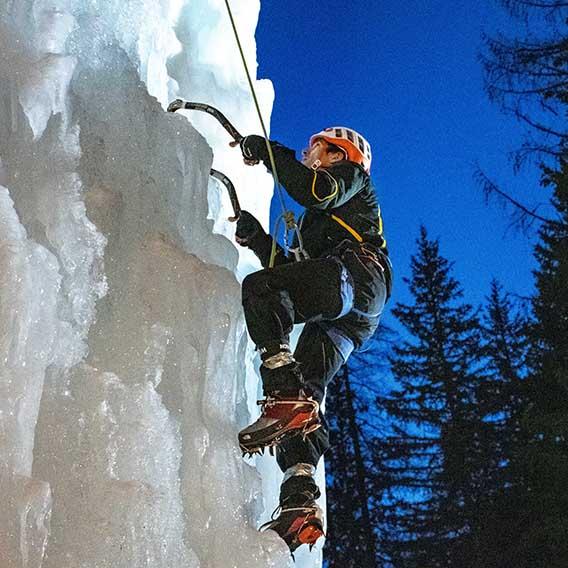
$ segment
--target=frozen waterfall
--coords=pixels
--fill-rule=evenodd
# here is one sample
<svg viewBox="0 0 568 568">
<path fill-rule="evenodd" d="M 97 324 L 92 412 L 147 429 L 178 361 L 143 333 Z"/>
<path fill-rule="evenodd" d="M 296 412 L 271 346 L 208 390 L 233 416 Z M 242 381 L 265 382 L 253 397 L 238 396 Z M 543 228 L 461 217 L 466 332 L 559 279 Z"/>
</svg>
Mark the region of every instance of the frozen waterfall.
<svg viewBox="0 0 568 568">
<path fill-rule="evenodd" d="M 255 354 L 247 338 L 240 302 L 240 279 L 259 265 L 253 257 L 234 245 L 230 202 L 224 189 L 208 176 L 212 164 L 233 180 L 243 207 L 255 213 L 267 225 L 273 183 L 264 168 L 245 168 L 225 131 L 211 117 L 188 111 L 168 115 L 164 109 L 176 97 L 218 106 L 244 134 L 260 129 L 223 0 L 0 0 L 0 495 L 0 568 L 314 568 L 321 565 L 321 550 L 298 551 L 295 566 L 284 543 L 275 533 L 256 530 L 277 505 L 280 474 L 271 457 L 242 460 L 236 433 L 255 416 L 258 385 Z M 231 0 L 251 70 L 256 68 L 255 30 L 260 8 L 259 0 Z M 274 94 L 269 81 L 255 82 L 266 119 L 270 114 Z"/>
</svg>

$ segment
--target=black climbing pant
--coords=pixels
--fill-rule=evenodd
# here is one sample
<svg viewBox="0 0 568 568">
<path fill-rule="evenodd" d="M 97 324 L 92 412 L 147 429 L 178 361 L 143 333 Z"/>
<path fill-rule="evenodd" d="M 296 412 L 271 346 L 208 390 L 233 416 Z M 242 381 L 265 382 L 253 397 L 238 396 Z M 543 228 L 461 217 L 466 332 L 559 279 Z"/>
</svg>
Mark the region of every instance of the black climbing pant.
<svg viewBox="0 0 568 568">
<path fill-rule="evenodd" d="M 326 387 L 347 359 L 352 350 L 362 345 L 376 330 L 381 312 L 387 299 L 388 272 L 376 261 L 376 257 L 368 257 L 358 249 L 347 247 L 334 256 L 280 265 L 248 275 L 243 282 L 243 306 L 249 334 L 258 348 L 287 343 L 294 324 L 305 323 L 294 353 L 303 376 L 303 387 L 306 393 L 321 403 L 324 397 Z M 316 466 L 320 458 L 329 447 L 328 429 L 322 413 L 322 427 L 305 437 L 298 435 L 283 441 L 277 448 L 277 460 L 283 472 L 296 463 L 308 463 Z"/>
</svg>

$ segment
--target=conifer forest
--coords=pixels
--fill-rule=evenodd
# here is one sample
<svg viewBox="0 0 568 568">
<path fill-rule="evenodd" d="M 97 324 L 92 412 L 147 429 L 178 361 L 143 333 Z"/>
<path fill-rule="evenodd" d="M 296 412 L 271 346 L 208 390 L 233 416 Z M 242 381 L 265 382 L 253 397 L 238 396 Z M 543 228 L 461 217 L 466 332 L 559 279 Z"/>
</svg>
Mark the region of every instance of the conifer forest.
<svg viewBox="0 0 568 568">
<path fill-rule="evenodd" d="M 472 171 L 472 182 L 487 198 L 487 207 L 500 206 L 517 230 L 531 234 L 535 243 L 534 291 L 531 297 L 517 297 L 493 279 L 483 306 L 468 304 L 468 292 L 454 276 L 453 265 L 462 260 L 444 257 L 444 235 L 430 235 L 427 225 L 420 229 L 406 284 L 412 301 L 401 304 L 395 292 L 387 308 L 397 322 L 397 329 L 380 328 L 368 350 L 353 356 L 329 389 L 327 406 L 335 451 L 327 456 L 329 522 L 324 564 L 331 568 L 366 567 L 405 568 L 564 568 L 568 565 L 568 128 L 568 3 L 557 0 L 499 0 L 509 13 L 510 25 L 500 33 L 480 37 L 479 62 L 483 69 L 487 96 L 502 112 L 515 116 L 526 140 L 514 156 L 512 169 L 537 168 L 540 182 L 531 189 L 545 207 L 532 209 L 504 187 L 497 187 L 482 170 Z"/>
</svg>

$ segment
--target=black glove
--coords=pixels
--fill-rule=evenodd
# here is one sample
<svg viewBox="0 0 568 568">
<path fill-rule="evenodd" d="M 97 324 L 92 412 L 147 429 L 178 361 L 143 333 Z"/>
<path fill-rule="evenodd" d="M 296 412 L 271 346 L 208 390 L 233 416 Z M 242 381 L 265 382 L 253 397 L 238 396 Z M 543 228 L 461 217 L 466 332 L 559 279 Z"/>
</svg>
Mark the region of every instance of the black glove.
<svg viewBox="0 0 568 568">
<path fill-rule="evenodd" d="M 263 234 L 264 231 L 259 221 L 250 213 L 248 211 L 242 210 L 236 225 L 236 233 L 235 237 L 238 244 L 246 247 L 250 245 L 250 241 L 259 234 Z"/>
<path fill-rule="evenodd" d="M 243 157 L 247 163 L 258 163 L 259 160 L 264 160 L 267 154 L 266 143 L 264 137 L 257 135 L 248 135 L 243 138 L 240 143 L 240 146 Z"/>
</svg>

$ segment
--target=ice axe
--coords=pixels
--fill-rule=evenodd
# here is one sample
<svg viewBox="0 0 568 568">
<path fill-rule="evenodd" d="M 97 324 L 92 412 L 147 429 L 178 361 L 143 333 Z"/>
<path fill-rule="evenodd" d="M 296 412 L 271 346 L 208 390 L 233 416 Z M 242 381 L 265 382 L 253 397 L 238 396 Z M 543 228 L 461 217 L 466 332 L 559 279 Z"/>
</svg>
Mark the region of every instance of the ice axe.
<svg viewBox="0 0 568 568">
<path fill-rule="evenodd" d="M 241 143 L 243 137 L 223 113 L 216 108 L 208 104 L 188 101 L 181 99 L 177 99 L 168 104 L 167 112 L 173 113 L 181 109 L 196 110 L 205 112 L 217 119 L 233 139 L 231 146 L 235 146 Z M 214 169 L 210 169 L 210 175 L 224 184 L 228 191 L 235 215 L 229 218 L 230 221 L 236 221 L 240 216 L 241 210 L 235 188 L 230 179 L 225 174 Z M 253 162 L 258 164 L 258 161 Z"/>
<path fill-rule="evenodd" d="M 182 109 L 197 110 L 208 113 L 218 120 L 220 123 L 231 136 L 236 144 L 240 143 L 243 137 L 226 117 L 223 113 L 214 107 L 207 104 L 194 102 L 185 101 L 181 99 L 177 99 L 169 104 L 167 111 L 172 113 Z"/>
<path fill-rule="evenodd" d="M 239 145 L 244 138 L 222 112 L 210 105 L 204 103 L 192 102 L 181 99 L 177 99 L 169 104 L 167 111 L 172 113 L 183 109 L 194 110 L 198 110 L 209 114 L 216 118 L 219 122 L 234 140 L 229 144 L 233 147 Z M 255 165 L 260 162 L 257 160 L 244 160 L 249 165 Z"/>
<path fill-rule="evenodd" d="M 232 206 L 234 211 L 234 216 L 228 218 L 229 221 L 233 222 L 237 221 L 240 217 L 241 213 L 241 209 L 240 205 L 234 185 L 231 181 L 226 175 L 219 171 L 211 168 L 210 175 L 221 182 L 227 188 Z"/>
</svg>

